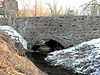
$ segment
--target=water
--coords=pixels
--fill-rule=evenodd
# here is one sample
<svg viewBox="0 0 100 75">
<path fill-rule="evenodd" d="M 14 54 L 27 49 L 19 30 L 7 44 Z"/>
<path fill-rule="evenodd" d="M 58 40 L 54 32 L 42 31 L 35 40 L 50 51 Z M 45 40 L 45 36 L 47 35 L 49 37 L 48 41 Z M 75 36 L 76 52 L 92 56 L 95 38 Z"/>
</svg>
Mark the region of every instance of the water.
<svg viewBox="0 0 100 75">
<path fill-rule="evenodd" d="M 66 68 L 61 68 L 61 66 L 53 66 L 48 62 L 43 59 L 47 56 L 45 55 L 34 53 L 29 53 L 28 57 L 29 57 L 34 64 L 41 70 L 49 75 L 78 75 L 74 73 L 73 74 L 71 70 L 67 70 Z"/>
</svg>

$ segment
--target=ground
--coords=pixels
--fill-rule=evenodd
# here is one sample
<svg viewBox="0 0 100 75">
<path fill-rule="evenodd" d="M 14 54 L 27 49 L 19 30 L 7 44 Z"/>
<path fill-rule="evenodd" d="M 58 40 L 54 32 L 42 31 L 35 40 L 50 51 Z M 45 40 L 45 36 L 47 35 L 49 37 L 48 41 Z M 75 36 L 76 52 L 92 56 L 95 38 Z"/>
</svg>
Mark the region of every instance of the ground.
<svg viewBox="0 0 100 75">
<path fill-rule="evenodd" d="M 96 38 L 98 39 L 93 39 L 89 41 L 83 42 L 81 44 L 71 47 L 70 48 L 57 51 L 52 52 L 48 54 L 48 56 L 44 59 L 46 60 L 52 64 L 53 66 L 57 66 L 59 65 L 67 69 L 69 68 L 70 69 L 74 71 L 72 72 L 85 74 L 92 75 L 100 75 L 100 38 Z"/>
<path fill-rule="evenodd" d="M 12 50 L 14 50 L 15 50 L 13 46 L 12 48 L 12 44 L 9 43 L 9 40 L 11 40 L 7 38 L 10 36 L 5 35 L 3 31 L 0 31 L 0 75 L 47 75 L 44 73 L 31 62 L 31 61 L 24 57 L 20 56 L 16 53 L 15 54 Z M 9 49 L 13 49 L 11 50 Z"/>
</svg>

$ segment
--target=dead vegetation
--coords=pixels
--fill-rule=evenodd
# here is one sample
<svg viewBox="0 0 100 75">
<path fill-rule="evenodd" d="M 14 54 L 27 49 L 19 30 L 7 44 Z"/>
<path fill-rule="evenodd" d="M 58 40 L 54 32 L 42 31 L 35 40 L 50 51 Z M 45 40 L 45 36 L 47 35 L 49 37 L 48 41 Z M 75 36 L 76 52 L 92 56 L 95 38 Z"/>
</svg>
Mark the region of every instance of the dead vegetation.
<svg viewBox="0 0 100 75">
<path fill-rule="evenodd" d="M 10 49 L 11 49 L 11 46 L 9 50 L 8 44 L 9 38 L 7 41 L 7 37 L 5 36 L 4 35 L 1 31 L 0 33 L 0 75 L 46 75 L 46 74 L 42 72 L 30 61 L 26 58 L 18 55 L 17 53 L 13 53 Z M 14 49 L 14 45 L 12 48 Z M 11 45 L 10 43 L 9 45 Z"/>
</svg>

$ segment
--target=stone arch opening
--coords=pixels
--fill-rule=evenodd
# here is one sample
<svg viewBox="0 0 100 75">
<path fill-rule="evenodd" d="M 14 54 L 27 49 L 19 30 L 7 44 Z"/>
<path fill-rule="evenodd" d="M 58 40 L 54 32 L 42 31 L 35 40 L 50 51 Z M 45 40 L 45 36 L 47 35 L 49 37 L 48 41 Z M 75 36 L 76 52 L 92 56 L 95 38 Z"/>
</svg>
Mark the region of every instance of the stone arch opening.
<svg viewBox="0 0 100 75">
<path fill-rule="evenodd" d="M 47 56 L 47 54 L 56 50 L 60 50 L 65 49 L 68 43 L 64 40 L 63 39 L 51 34 L 41 34 L 36 36 L 31 40 L 30 41 L 30 45 L 29 43 L 28 48 L 29 50 L 25 53 L 28 58 L 32 59 L 32 58 L 36 59 L 41 58 L 41 59 Z"/>
<path fill-rule="evenodd" d="M 41 40 L 48 40 L 46 41 L 51 40 L 53 40 L 59 43 L 65 48 L 68 46 L 68 42 L 67 44 L 66 40 L 63 39 L 54 35 L 50 34 L 41 34 L 37 36 L 36 36 L 31 40 L 29 41 L 31 42 L 29 46 L 29 50 L 30 49 L 32 48 L 32 44 L 33 45 L 37 42 Z"/>
<path fill-rule="evenodd" d="M 38 41 L 32 46 L 31 51 L 32 49 L 34 53 L 35 52 L 41 54 L 48 54 L 50 52 L 58 50 L 64 49 L 64 46 L 57 41 L 52 39 L 43 39 Z"/>
</svg>

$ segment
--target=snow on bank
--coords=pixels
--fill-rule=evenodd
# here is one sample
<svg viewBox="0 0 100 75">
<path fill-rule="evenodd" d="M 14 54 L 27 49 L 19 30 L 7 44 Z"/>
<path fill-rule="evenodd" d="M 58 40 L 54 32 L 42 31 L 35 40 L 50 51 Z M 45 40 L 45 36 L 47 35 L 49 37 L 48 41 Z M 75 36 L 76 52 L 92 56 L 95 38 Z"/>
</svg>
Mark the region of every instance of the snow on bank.
<svg viewBox="0 0 100 75">
<path fill-rule="evenodd" d="M 27 51 L 27 41 L 24 39 L 23 38 L 13 27 L 9 26 L 0 26 L 0 30 L 2 30 L 6 33 L 12 37 L 10 38 L 17 40 L 16 42 L 20 42 Z"/>
<path fill-rule="evenodd" d="M 74 72 L 75 72 L 91 75 L 100 75 L 100 38 L 96 39 L 94 39 L 90 41 L 84 42 L 76 46 L 66 49 L 58 51 L 56 51 L 49 53 L 47 57 L 45 59 L 46 61 L 50 61 L 52 65 L 56 65 L 54 66 L 60 65 L 64 67 L 66 67 L 74 70 Z"/>
</svg>

